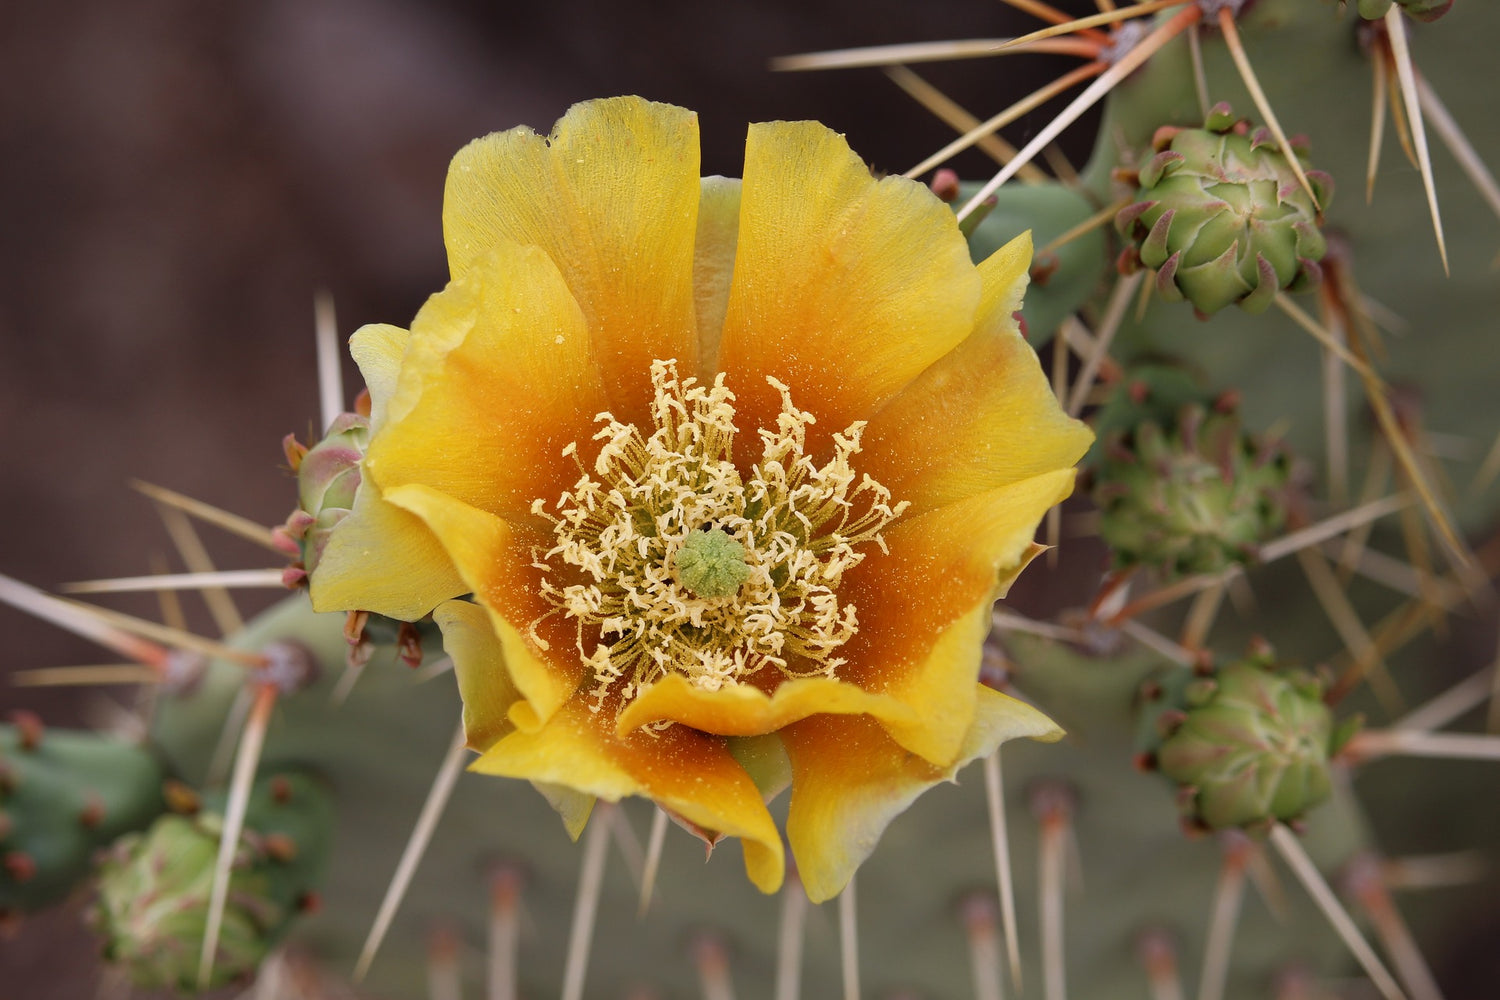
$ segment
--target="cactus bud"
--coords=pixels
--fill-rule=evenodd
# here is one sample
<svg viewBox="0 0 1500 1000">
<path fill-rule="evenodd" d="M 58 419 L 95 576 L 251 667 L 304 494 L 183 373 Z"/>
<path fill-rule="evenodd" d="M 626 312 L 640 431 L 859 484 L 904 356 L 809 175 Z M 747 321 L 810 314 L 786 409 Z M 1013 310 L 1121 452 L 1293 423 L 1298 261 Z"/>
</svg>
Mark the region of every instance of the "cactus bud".
<svg viewBox="0 0 1500 1000">
<path fill-rule="evenodd" d="M 1319 171 L 1306 171 L 1317 202 L 1302 188 L 1288 160 L 1262 130 L 1252 133 L 1221 104 L 1212 111 L 1204 128 L 1162 133 L 1165 144 L 1141 167 L 1136 201 L 1117 214 L 1116 225 L 1122 235 L 1132 240 L 1141 263 L 1157 272 L 1157 290 L 1168 300 L 1186 299 L 1205 316 L 1234 303 L 1251 313 L 1263 311 L 1280 289 L 1299 290 L 1319 280 L 1318 262 L 1326 251 L 1320 213 L 1332 195 L 1332 179 Z"/>
<path fill-rule="evenodd" d="M 1332 787 L 1328 764 L 1339 734 L 1321 697 L 1322 687 L 1308 675 L 1281 670 L 1269 656 L 1252 656 L 1217 670 L 1209 688 L 1183 670 L 1167 685 L 1174 693 L 1167 699 L 1183 707 L 1152 706 L 1142 728 L 1148 743 L 1147 750 L 1162 774 L 1178 786 L 1180 807 L 1189 826 L 1218 830 L 1227 828 L 1262 829 L 1276 822 L 1291 822 L 1328 797 Z M 1165 716 L 1176 722 L 1163 737 L 1159 720 Z"/>
<path fill-rule="evenodd" d="M 105 938 L 106 957 L 123 966 L 137 986 L 196 990 L 199 960 L 223 826 L 218 804 L 193 815 L 166 814 L 142 834 L 129 834 L 114 843 L 101 867 L 94 921 Z M 235 855 L 210 986 L 218 987 L 250 976 L 298 914 L 325 859 L 332 808 L 319 786 L 304 775 L 284 775 L 257 781 L 247 810 L 246 825 Z M 287 795 L 287 781 L 296 789 Z"/>
<path fill-rule="evenodd" d="M 189 989 L 196 987 L 199 952 L 204 935 L 218 842 L 217 826 L 195 819 L 170 814 L 159 819 L 146 834 L 129 835 L 118 842 L 101 869 L 97 921 L 107 938 L 106 955 L 127 967 L 134 982 L 141 986 Z M 210 985 L 220 986 L 251 974 L 269 949 L 268 931 L 285 916 L 279 907 L 266 898 L 264 880 L 250 852 L 242 849 L 233 871 Z"/>
<path fill-rule="evenodd" d="M 360 464 L 369 439 L 369 419 L 356 413 L 345 413 L 336 418 L 321 441 L 309 448 L 284 444 L 297 475 L 299 506 L 279 529 L 279 537 L 287 540 L 301 557 L 300 568 L 304 571 L 294 582 L 299 582 L 314 570 L 334 528 L 352 509 L 361 478 Z"/>
<path fill-rule="evenodd" d="M 1093 496 L 1101 511 L 1101 537 L 1111 547 L 1117 566 L 1151 565 L 1175 575 L 1214 572 L 1251 559 L 1255 546 L 1274 535 L 1284 524 L 1290 471 L 1290 460 L 1277 446 L 1263 444 L 1241 430 L 1238 415 L 1191 404 L 1181 409 L 1175 427 L 1147 418 L 1107 439 L 1095 477 Z"/>
</svg>

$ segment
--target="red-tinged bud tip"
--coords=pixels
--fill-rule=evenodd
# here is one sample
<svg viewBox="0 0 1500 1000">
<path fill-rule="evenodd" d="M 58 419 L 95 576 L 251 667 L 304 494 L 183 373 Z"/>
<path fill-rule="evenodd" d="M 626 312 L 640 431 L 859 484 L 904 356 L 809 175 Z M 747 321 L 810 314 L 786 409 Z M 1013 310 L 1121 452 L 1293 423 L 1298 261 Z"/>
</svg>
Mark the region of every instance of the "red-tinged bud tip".
<svg viewBox="0 0 1500 1000">
<path fill-rule="evenodd" d="M 25 883 L 34 878 L 37 872 L 37 863 L 31 855 L 20 851 L 12 851 L 5 854 L 0 861 L 0 865 L 13 880 L 18 883 Z"/>
<path fill-rule="evenodd" d="M 931 182 L 931 189 L 936 196 L 945 203 L 952 203 L 956 201 L 960 194 L 959 178 L 956 172 L 948 168 L 942 168 L 935 173 Z"/>
<path fill-rule="evenodd" d="M 105 807 L 103 801 L 95 794 L 90 794 L 88 801 L 80 811 L 79 816 L 79 822 L 86 829 L 93 829 L 99 826 L 105 818 Z"/>
<path fill-rule="evenodd" d="M 290 836 L 280 833 L 275 833 L 265 836 L 262 845 L 268 857 L 277 862 L 285 864 L 294 861 L 299 853 L 296 843 Z"/>
<path fill-rule="evenodd" d="M 163 784 L 163 797 L 170 812 L 181 815 L 194 815 L 201 809 L 201 800 L 197 792 L 182 782 L 170 779 Z"/>
<path fill-rule="evenodd" d="M 282 440 L 283 451 L 291 471 L 295 473 L 299 470 L 302 461 L 309 449 L 298 441 L 295 434 L 288 433 Z"/>
<path fill-rule="evenodd" d="M 20 748 L 24 751 L 33 751 L 41 744 L 45 728 L 39 716 L 33 712 L 26 710 L 17 710 L 11 713 L 11 719 L 17 730 Z"/>
</svg>

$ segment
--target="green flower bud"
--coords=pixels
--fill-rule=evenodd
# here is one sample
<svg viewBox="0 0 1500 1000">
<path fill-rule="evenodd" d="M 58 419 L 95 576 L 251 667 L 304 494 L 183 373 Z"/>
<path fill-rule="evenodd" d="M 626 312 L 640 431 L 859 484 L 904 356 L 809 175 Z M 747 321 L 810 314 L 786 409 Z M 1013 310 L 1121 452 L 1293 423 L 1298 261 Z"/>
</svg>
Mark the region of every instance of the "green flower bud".
<svg viewBox="0 0 1500 1000">
<path fill-rule="evenodd" d="M 158 819 L 144 834 L 130 834 L 114 842 L 100 868 L 98 897 L 92 918 L 105 939 L 105 957 L 122 966 L 137 985 L 149 988 L 197 990 L 199 965 L 222 830 L 222 819 L 210 803 L 195 816 L 168 814 Z M 234 856 L 210 985 L 217 987 L 249 977 L 276 944 L 306 901 L 326 860 L 332 817 L 331 803 L 320 785 L 308 776 L 290 774 L 260 779 L 252 791 L 245 826 Z"/>
<path fill-rule="evenodd" d="M 1322 700 L 1322 686 L 1306 674 L 1279 671 L 1269 654 L 1255 655 L 1218 670 L 1212 677 L 1176 687 L 1182 708 L 1159 713 L 1157 721 L 1164 734 L 1151 756 L 1163 775 L 1180 785 L 1180 803 L 1189 821 L 1211 829 L 1264 828 L 1276 822 L 1295 820 L 1331 794 L 1329 761 L 1338 741 L 1330 711 Z"/>
<path fill-rule="evenodd" d="M 321 441 L 304 451 L 292 441 L 287 448 L 297 474 L 299 507 L 279 530 L 289 553 L 301 556 L 299 580 L 313 571 L 334 529 L 352 509 L 361 480 L 361 462 L 368 444 L 370 420 L 361 414 L 345 413 L 336 418 Z"/>
<path fill-rule="evenodd" d="M 97 920 L 107 940 L 107 958 L 126 967 L 136 985 L 151 988 L 195 989 L 221 827 L 217 817 L 191 818 L 167 814 L 143 834 L 133 834 L 119 840 L 100 870 Z M 254 853 L 243 842 L 235 860 L 210 985 L 216 987 L 250 976 L 271 948 L 270 933 L 286 916 L 282 908 L 266 897 L 266 876 L 255 863 Z"/>
<path fill-rule="evenodd" d="M 1234 303 L 1251 313 L 1265 310 L 1279 290 L 1299 290 L 1321 279 L 1317 263 L 1326 253 L 1320 214 L 1332 195 L 1332 179 L 1318 171 L 1306 171 L 1317 202 L 1303 188 L 1291 165 L 1265 129 L 1250 132 L 1244 122 L 1236 122 L 1226 104 L 1215 107 L 1203 129 L 1162 129 L 1157 134 L 1156 155 L 1140 170 L 1137 200 L 1115 216 L 1118 231 L 1135 242 L 1140 264 L 1157 271 L 1157 290 L 1168 300 L 1186 299 L 1205 316 Z"/>
<path fill-rule="evenodd" d="M 1120 567 L 1148 564 L 1173 575 L 1214 572 L 1253 560 L 1255 547 L 1275 535 L 1284 524 L 1291 463 L 1279 447 L 1264 445 L 1242 431 L 1237 415 L 1192 404 L 1182 409 L 1174 427 L 1148 417 L 1129 429 L 1114 432 L 1106 440 L 1094 478 L 1093 497 L 1101 512 L 1100 534 Z"/>
</svg>

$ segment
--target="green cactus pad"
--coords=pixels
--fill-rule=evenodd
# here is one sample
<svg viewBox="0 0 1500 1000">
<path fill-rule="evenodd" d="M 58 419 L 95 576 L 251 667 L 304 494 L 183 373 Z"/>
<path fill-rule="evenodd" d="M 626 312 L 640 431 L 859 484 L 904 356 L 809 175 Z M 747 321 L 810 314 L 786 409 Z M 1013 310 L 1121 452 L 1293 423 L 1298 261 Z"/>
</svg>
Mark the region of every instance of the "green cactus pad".
<svg viewBox="0 0 1500 1000">
<path fill-rule="evenodd" d="M 63 898 L 89 871 L 93 852 L 124 832 L 143 827 L 162 811 L 162 767 L 151 751 L 104 735 L 82 732 L 41 729 L 33 720 L 21 724 L 0 726 L 0 863 L 0 911 L 33 911 Z"/>
</svg>

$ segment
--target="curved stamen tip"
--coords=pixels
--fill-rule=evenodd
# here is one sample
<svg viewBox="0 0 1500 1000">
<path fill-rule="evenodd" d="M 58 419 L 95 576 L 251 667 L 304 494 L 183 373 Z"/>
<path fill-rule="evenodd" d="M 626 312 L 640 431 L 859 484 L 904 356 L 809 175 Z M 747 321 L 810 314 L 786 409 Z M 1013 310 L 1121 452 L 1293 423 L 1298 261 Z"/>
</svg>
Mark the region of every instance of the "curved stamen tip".
<svg viewBox="0 0 1500 1000">
<path fill-rule="evenodd" d="M 676 556 L 675 567 L 678 582 L 696 597 L 707 599 L 718 599 L 734 596 L 750 576 L 744 546 L 719 527 L 691 532 L 683 542 Z"/>
</svg>

